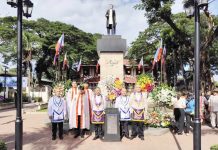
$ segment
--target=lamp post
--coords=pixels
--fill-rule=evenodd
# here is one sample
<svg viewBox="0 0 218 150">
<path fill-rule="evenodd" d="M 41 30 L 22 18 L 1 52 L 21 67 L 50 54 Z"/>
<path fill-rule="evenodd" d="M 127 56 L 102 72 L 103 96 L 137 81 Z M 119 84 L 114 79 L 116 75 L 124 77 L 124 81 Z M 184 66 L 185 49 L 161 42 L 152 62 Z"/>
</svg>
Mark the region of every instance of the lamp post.
<svg viewBox="0 0 218 150">
<path fill-rule="evenodd" d="M 32 2 L 29 1 L 31 0 L 7 0 L 7 4 L 11 5 L 11 7 L 17 8 L 17 49 L 17 98 L 16 96 L 17 102 L 16 112 L 15 131 L 15 149 L 18 150 L 22 150 L 23 138 L 23 123 L 21 110 L 22 108 L 22 15 L 23 15 L 28 18 L 29 17 L 31 16 L 32 10 L 33 6 Z M 23 9 L 23 6 L 25 6 L 25 9 Z"/>
<path fill-rule="evenodd" d="M 200 74 L 200 25 L 199 27 L 200 21 L 200 9 L 208 6 L 208 0 L 189 0 L 185 3 L 184 7 L 186 11 L 188 17 L 190 17 L 194 16 L 195 18 L 195 40 L 194 59 L 194 68 L 195 66 L 194 73 L 194 84 L 195 102 L 195 106 L 194 125 L 193 144 L 193 149 L 196 150 L 201 150 L 201 128 L 200 109 L 200 92 L 199 94 L 200 86 L 200 82 L 199 78 Z"/>
</svg>

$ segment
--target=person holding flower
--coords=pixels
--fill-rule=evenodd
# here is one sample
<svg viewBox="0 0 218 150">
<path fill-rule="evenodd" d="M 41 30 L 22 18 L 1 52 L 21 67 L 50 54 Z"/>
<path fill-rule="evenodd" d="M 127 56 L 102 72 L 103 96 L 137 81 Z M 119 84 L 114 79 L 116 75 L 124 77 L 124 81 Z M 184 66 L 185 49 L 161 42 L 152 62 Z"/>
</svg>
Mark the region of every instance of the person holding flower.
<svg viewBox="0 0 218 150">
<path fill-rule="evenodd" d="M 120 113 L 120 124 L 121 138 L 121 140 L 123 136 L 124 136 L 129 139 L 129 132 L 128 125 L 131 118 L 130 113 L 130 108 L 129 104 L 130 100 L 129 96 L 127 96 L 127 91 L 124 87 L 123 89 L 122 87 L 121 94 L 120 96 L 116 98 L 115 107 L 116 108 L 118 108 Z"/>
<path fill-rule="evenodd" d="M 130 104 L 132 120 L 132 132 L 131 139 L 133 139 L 137 137 L 137 135 L 142 140 L 144 140 L 144 125 L 145 117 L 147 114 L 147 106 L 148 108 L 147 99 L 147 94 L 146 92 L 142 92 L 141 89 L 140 84 L 136 84 L 135 87 L 135 92 L 130 95 Z"/>
<path fill-rule="evenodd" d="M 103 139 L 104 131 L 103 133 L 103 128 L 105 113 L 104 111 L 105 107 L 105 97 L 101 94 L 101 90 L 98 86 L 95 90 L 95 92 L 91 99 L 92 111 L 92 124 L 94 125 L 95 137 L 92 139 L 95 140 L 99 138 L 102 140 Z"/>
</svg>

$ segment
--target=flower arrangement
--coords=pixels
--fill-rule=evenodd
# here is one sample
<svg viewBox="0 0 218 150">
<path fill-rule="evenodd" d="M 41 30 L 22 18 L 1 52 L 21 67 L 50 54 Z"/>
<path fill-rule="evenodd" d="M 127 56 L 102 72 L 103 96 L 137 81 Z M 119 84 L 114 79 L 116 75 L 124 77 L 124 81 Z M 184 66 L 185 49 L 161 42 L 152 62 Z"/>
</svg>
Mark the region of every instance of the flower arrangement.
<svg viewBox="0 0 218 150">
<path fill-rule="evenodd" d="M 123 85 L 122 81 L 118 78 L 114 78 L 113 76 L 108 76 L 108 77 L 101 81 L 100 82 L 98 86 L 100 87 L 103 93 L 103 94 L 107 95 L 107 99 L 111 101 L 111 103 L 115 103 L 114 102 L 117 96 L 118 97 L 120 94 L 121 96 L 121 90 L 123 86 Z"/>
<path fill-rule="evenodd" d="M 170 126 L 171 124 L 171 118 L 169 114 L 161 112 L 153 111 L 154 112 L 150 112 L 148 115 L 148 118 L 150 118 L 145 120 L 145 124 L 150 127 L 158 128 L 158 127 L 162 128 L 166 128 Z"/>
<path fill-rule="evenodd" d="M 137 77 L 137 80 L 136 84 L 139 84 L 141 87 L 142 91 L 151 92 L 152 91 L 154 86 L 153 85 L 154 80 L 150 74 L 142 74 Z"/>
<path fill-rule="evenodd" d="M 158 106 L 172 106 L 174 101 L 176 98 L 176 91 L 171 87 L 165 84 L 162 84 L 154 88 L 152 92 L 151 91 L 150 99 Z"/>
</svg>

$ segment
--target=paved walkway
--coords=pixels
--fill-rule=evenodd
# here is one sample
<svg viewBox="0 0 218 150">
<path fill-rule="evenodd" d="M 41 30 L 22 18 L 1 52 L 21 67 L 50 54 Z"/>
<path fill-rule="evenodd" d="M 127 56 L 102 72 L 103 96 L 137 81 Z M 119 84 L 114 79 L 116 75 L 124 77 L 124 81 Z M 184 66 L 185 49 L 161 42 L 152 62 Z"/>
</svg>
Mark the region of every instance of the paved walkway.
<svg viewBox="0 0 218 150">
<path fill-rule="evenodd" d="M 192 150 L 193 145 L 192 142 L 193 137 L 191 133 L 189 136 L 181 135 L 175 135 L 170 132 L 168 132 L 160 136 L 153 136 L 146 133 L 145 140 L 146 141 L 142 141 L 137 138 L 132 141 L 124 138 L 121 142 L 105 142 L 98 140 L 92 142 L 93 135 L 90 136 L 86 135 L 84 139 L 74 139 L 72 134 L 64 135 L 64 140 L 62 141 L 58 139 L 55 141 L 51 141 L 51 131 L 50 127 L 46 123 L 49 121 L 46 113 L 37 113 L 31 112 L 32 108 L 27 108 L 24 110 L 28 113 L 23 114 L 24 128 L 24 134 L 23 149 L 26 150 L 69 150 L 73 149 L 84 150 L 97 150 L 101 149 L 106 150 L 133 150 L 137 148 L 137 150 L 172 150 Z M 15 129 L 14 125 L 15 117 L 15 110 L 13 109 L 8 110 L 0 111 L 0 139 L 6 142 L 9 150 L 14 149 L 14 137 Z M 202 150 L 209 150 L 210 146 L 214 144 L 218 144 L 218 129 L 213 130 L 206 126 L 202 126 Z"/>
</svg>

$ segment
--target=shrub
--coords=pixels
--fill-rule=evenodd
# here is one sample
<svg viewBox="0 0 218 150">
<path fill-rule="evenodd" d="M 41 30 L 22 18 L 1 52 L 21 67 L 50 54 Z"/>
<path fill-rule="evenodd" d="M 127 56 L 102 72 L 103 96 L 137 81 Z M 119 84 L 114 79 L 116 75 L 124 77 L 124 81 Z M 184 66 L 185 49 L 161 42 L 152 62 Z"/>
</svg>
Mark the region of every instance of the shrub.
<svg viewBox="0 0 218 150">
<path fill-rule="evenodd" d="M 218 144 L 214 145 L 213 144 L 210 148 L 210 150 L 218 150 Z"/>
<path fill-rule="evenodd" d="M 42 102 L 42 97 L 34 97 L 34 101 L 37 102 Z"/>
<path fill-rule="evenodd" d="M 0 150 L 7 150 L 7 148 L 5 142 L 1 141 L 0 142 Z"/>
</svg>

